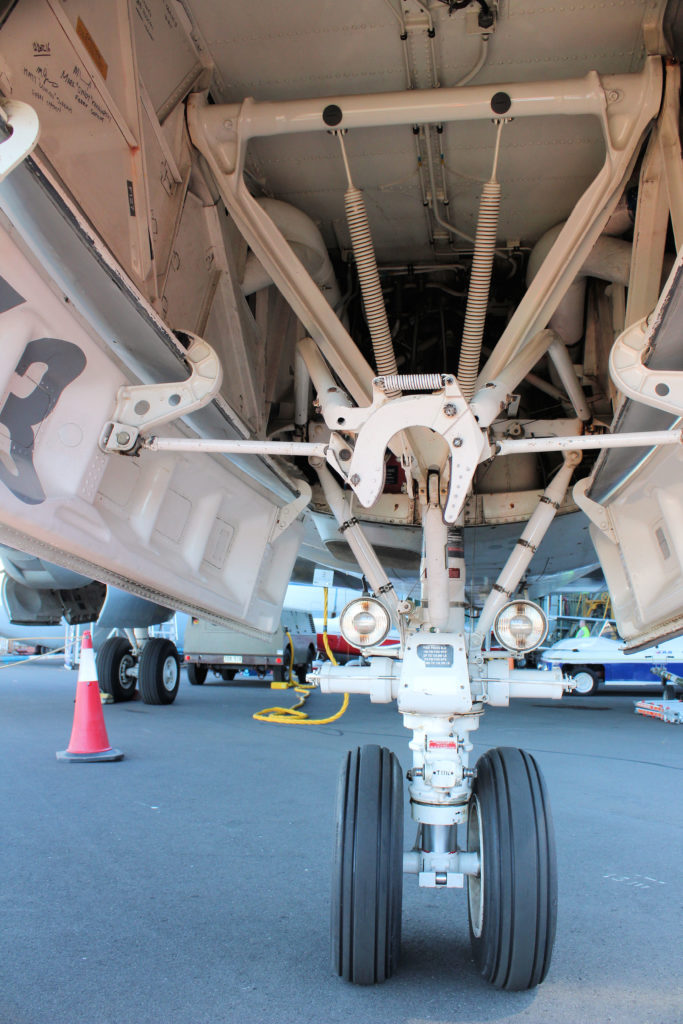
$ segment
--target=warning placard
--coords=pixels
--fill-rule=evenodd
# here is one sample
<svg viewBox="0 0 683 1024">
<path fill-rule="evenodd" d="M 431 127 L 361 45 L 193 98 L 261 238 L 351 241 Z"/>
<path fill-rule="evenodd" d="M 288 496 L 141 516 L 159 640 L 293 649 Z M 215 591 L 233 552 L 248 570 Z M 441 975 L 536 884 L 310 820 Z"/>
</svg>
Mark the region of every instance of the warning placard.
<svg viewBox="0 0 683 1024">
<path fill-rule="evenodd" d="M 450 644 L 419 644 L 417 647 L 417 655 L 426 667 L 435 668 L 449 668 L 453 666 L 454 657 L 453 648 Z"/>
</svg>

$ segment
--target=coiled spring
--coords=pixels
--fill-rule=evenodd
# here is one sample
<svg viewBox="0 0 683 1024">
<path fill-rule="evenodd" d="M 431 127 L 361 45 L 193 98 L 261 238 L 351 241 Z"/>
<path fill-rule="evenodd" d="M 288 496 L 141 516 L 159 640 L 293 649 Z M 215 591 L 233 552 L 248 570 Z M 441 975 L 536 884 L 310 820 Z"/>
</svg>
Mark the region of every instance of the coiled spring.
<svg viewBox="0 0 683 1024">
<path fill-rule="evenodd" d="M 464 396 L 469 400 L 472 396 L 479 368 L 479 362 L 489 295 L 491 276 L 495 251 L 501 190 L 498 181 L 489 181 L 483 185 L 475 243 L 475 252 L 472 266 L 458 371 L 458 380 Z"/>
<path fill-rule="evenodd" d="M 366 317 L 371 336 L 377 369 L 380 374 L 396 374 L 396 362 L 374 250 L 362 192 L 350 184 L 345 194 L 345 207 L 364 304 Z"/>
<path fill-rule="evenodd" d="M 376 379 L 378 384 L 386 393 L 404 391 L 408 392 L 441 390 L 451 378 L 442 374 L 413 374 L 405 375 L 396 374 L 382 376 Z"/>
</svg>

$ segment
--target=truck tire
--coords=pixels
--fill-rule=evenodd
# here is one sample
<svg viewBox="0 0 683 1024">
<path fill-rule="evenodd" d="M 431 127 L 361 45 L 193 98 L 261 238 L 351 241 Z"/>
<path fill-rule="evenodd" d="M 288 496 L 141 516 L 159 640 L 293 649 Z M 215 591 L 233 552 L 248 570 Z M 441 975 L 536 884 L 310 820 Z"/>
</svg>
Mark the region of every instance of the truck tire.
<svg viewBox="0 0 683 1024">
<path fill-rule="evenodd" d="M 199 663 L 190 663 L 187 667 L 187 671 L 188 679 L 191 685 L 201 685 L 205 682 L 208 672 L 207 666 Z"/>
<path fill-rule="evenodd" d="M 307 653 L 307 659 L 305 663 L 295 666 L 296 675 L 301 685 L 306 685 L 306 675 L 312 671 L 312 666 L 314 657 L 314 653 L 311 648 Z"/>
</svg>

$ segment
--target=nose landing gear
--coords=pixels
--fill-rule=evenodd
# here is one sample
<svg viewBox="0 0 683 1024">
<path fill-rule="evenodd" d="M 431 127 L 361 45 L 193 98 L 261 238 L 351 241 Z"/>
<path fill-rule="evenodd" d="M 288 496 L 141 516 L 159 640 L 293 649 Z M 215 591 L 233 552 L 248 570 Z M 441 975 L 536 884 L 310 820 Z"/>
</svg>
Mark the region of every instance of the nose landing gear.
<svg viewBox="0 0 683 1024">
<path fill-rule="evenodd" d="M 517 667 L 513 658 L 484 648 L 494 620 L 515 592 L 569 485 L 577 460 L 571 452 L 546 489 L 492 589 L 475 624 L 466 630 L 465 606 L 464 514 L 451 526 L 444 518 L 444 487 L 437 471 L 430 471 L 420 494 L 424 543 L 421 570 L 422 592 L 419 609 L 408 602 L 397 606 L 402 637 L 399 656 L 385 657 L 381 649 L 367 649 L 368 665 L 349 673 L 348 669 L 324 664 L 318 672 L 322 692 L 363 692 L 376 702 L 396 701 L 406 727 L 412 730 L 413 763 L 408 774 L 412 817 L 419 826 L 419 843 L 401 859 L 402 786 L 397 762 L 387 749 L 368 746 L 348 754 L 340 779 L 332 915 L 332 958 L 335 971 L 350 982 L 369 984 L 388 980 L 397 964 L 400 950 L 401 870 L 417 875 L 420 888 L 463 888 L 467 877 L 469 929 L 474 959 L 485 980 L 506 991 L 531 989 L 543 981 L 550 965 L 556 925 L 557 885 L 554 835 L 546 788 L 536 760 L 524 751 L 503 747 L 487 752 L 470 768 L 471 733 L 477 729 L 486 705 L 508 706 L 510 698 L 561 697 L 565 686 L 561 671 Z M 329 472 L 319 468 L 320 480 L 342 529 L 350 525 Z M 359 563 L 379 580 L 376 556 L 355 523 Z M 468 831 L 464 850 L 457 847 L 457 826 Z M 382 594 L 390 584 L 375 587 Z"/>
<path fill-rule="evenodd" d="M 467 874 L 469 933 L 475 963 L 484 979 L 499 988 L 512 991 L 534 988 L 544 980 L 550 964 L 556 928 L 557 882 L 554 832 L 545 783 L 537 763 L 529 753 L 515 748 L 494 748 L 479 758 L 468 806 L 466 851 L 446 852 L 453 844 L 440 842 L 455 832 L 454 826 L 421 826 L 421 834 L 438 857 L 448 858 Z M 402 894 L 403 783 L 398 759 L 388 749 L 370 744 L 348 752 L 341 767 L 337 794 L 337 825 L 333 875 L 331 946 L 333 969 L 347 981 L 363 985 L 380 983 L 392 977 L 400 958 Z M 447 870 L 435 882 L 447 888 Z"/>
</svg>

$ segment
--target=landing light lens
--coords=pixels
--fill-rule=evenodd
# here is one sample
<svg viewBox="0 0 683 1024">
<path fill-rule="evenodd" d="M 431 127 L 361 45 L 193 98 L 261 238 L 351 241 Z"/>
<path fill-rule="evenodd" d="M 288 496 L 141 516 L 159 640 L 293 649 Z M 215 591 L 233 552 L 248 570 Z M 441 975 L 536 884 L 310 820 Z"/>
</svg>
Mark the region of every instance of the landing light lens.
<svg viewBox="0 0 683 1024">
<path fill-rule="evenodd" d="M 367 597 L 353 600 L 343 609 L 340 618 L 340 630 L 345 640 L 352 646 L 361 648 L 370 647 L 381 642 L 387 636 L 391 623 L 390 616 L 383 604 L 376 599 Z"/>
<path fill-rule="evenodd" d="M 494 633 L 499 643 L 508 650 L 518 654 L 526 653 L 538 647 L 546 637 L 548 629 L 548 620 L 540 607 L 532 602 L 521 600 L 511 602 L 503 607 L 496 618 L 494 625 Z"/>
</svg>

